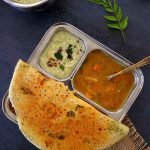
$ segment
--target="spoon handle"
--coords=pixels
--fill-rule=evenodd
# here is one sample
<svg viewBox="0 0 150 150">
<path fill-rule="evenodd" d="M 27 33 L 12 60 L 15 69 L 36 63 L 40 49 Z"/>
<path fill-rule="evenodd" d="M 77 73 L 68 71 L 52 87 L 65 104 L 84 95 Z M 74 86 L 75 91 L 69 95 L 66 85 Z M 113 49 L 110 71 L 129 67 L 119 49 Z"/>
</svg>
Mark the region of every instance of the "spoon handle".
<svg viewBox="0 0 150 150">
<path fill-rule="evenodd" d="M 108 75 L 108 79 L 111 79 L 121 74 L 123 74 L 133 70 L 141 67 L 146 65 L 150 64 L 150 56 L 149 56 L 145 58 L 135 64 L 132 65 L 124 69 L 117 73 L 113 74 L 109 76 Z"/>
</svg>

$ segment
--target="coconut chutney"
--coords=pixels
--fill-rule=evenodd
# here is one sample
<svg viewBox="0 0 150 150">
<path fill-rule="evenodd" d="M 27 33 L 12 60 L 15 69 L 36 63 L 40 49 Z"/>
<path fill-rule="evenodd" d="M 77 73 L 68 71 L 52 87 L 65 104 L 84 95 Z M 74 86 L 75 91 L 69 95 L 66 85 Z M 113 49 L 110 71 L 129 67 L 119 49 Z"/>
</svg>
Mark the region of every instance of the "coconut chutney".
<svg viewBox="0 0 150 150">
<path fill-rule="evenodd" d="M 15 2 L 22 4 L 31 4 L 36 3 L 42 1 L 40 0 L 12 0 Z"/>
<path fill-rule="evenodd" d="M 39 58 L 39 63 L 40 67 L 44 69 L 44 70 L 52 75 L 57 78 L 62 79 L 66 78 L 72 73 L 81 57 L 85 51 L 85 48 L 83 43 L 82 40 L 75 36 L 73 34 L 66 30 L 59 30 L 54 34 L 41 54 Z"/>
</svg>

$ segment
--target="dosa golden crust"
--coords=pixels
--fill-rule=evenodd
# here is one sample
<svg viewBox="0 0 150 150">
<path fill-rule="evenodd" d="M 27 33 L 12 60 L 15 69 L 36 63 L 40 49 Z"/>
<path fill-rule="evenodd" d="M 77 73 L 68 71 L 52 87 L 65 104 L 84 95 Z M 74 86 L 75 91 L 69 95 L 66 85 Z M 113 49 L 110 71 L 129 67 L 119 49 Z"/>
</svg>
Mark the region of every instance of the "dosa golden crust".
<svg viewBox="0 0 150 150">
<path fill-rule="evenodd" d="M 115 143 L 127 134 L 129 130 L 126 126 L 106 116 L 98 111 L 93 107 L 74 95 L 72 91 L 68 90 L 68 87 L 64 85 L 64 83 L 53 80 L 55 79 L 48 78 L 29 65 L 20 60 L 19 60 L 14 73 L 10 86 L 9 90 L 9 94 L 12 103 L 17 115 L 17 119 L 19 127 L 24 136 L 32 143 L 37 147 L 43 150 L 99 150 L 104 149 L 110 146 Z"/>
</svg>

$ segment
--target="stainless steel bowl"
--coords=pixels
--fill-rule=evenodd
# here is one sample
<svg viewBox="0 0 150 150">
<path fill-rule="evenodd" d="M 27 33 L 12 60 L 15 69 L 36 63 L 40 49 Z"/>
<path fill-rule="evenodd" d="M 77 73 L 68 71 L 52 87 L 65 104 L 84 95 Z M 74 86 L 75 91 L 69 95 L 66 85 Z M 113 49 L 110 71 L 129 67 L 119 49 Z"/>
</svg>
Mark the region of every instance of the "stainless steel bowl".
<svg viewBox="0 0 150 150">
<path fill-rule="evenodd" d="M 15 2 L 12 0 L 2 0 L 4 1 L 10 5 L 19 9 L 28 10 L 41 8 L 39 9 L 44 8 L 46 7 L 44 6 L 47 6 L 53 3 L 54 0 L 42 0 L 38 2 L 30 4 L 24 4 Z"/>
</svg>

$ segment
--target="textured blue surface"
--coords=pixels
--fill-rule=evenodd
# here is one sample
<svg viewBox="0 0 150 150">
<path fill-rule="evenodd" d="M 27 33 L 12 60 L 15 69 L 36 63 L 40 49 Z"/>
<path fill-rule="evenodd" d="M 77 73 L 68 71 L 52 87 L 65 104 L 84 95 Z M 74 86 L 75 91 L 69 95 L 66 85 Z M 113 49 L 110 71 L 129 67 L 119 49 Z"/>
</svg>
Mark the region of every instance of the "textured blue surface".
<svg viewBox="0 0 150 150">
<path fill-rule="evenodd" d="M 121 36 L 120 32 L 111 30 L 106 27 L 106 22 L 102 16 L 105 12 L 100 7 L 88 3 L 88 0 L 57 0 L 49 9 L 43 12 L 25 12 L 17 10 L 0 1 L 0 70 L 0 101 L 8 88 L 10 80 L 12 76 L 14 67 L 16 63 L 20 58 L 26 61 L 40 40 L 43 35 L 50 26 L 54 23 L 62 21 L 70 23 L 77 27 L 96 39 L 114 50 L 133 62 L 135 62 L 146 56 L 150 55 L 150 23 L 149 19 L 150 5 L 150 0 L 132 0 L 120 1 L 118 0 L 123 9 L 124 13 L 129 16 L 129 24 L 128 28 L 125 33 L 127 41 L 126 45 L 123 45 L 121 41 Z M 134 104 L 130 110 L 128 114 L 137 129 L 146 141 L 150 144 L 150 68 L 149 66 L 142 69 L 145 77 L 145 82 L 144 87 L 142 91 Z M 0 109 L 0 150 L 32 150 L 36 149 L 33 145 L 28 142 L 23 136 L 16 125 L 14 124 L 5 117 Z"/>
</svg>

